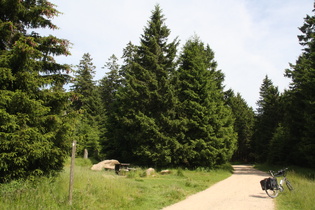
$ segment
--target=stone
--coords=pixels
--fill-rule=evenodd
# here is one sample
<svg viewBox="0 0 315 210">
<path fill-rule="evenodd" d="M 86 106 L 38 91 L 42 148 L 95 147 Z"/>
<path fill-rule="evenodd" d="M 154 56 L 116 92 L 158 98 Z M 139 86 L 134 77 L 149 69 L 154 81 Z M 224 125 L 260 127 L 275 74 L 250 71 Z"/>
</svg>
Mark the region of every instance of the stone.
<svg viewBox="0 0 315 210">
<path fill-rule="evenodd" d="M 115 168 L 115 164 L 119 164 L 121 163 L 117 160 L 113 160 L 114 159 L 110 160 L 105 160 L 93 165 L 91 168 L 91 170 L 100 171 L 104 170 L 105 169 L 109 169 L 114 170 Z"/>
<path fill-rule="evenodd" d="M 172 172 L 169 170 L 163 170 L 159 173 L 163 175 L 166 174 L 170 174 Z"/>
<path fill-rule="evenodd" d="M 153 168 L 148 168 L 146 171 L 146 176 L 150 176 L 154 174 L 155 174 L 155 169 Z"/>
</svg>

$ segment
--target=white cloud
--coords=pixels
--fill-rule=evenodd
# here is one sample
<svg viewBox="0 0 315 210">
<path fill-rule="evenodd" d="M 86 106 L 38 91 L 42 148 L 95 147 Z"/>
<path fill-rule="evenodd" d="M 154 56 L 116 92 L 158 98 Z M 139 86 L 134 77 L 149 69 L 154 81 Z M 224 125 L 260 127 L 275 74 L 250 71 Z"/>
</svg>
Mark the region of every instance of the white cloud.
<svg viewBox="0 0 315 210">
<path fill-rule="evenodd" d="M 283 77 L 284 69 L 288 68 L 288 62 L 294 63 L 301 51 L 296 36 L 300 33 L 298 29 L 303 23 L 303 19 L 306 14 L 311 14 L 313 7 L 313 0 L 223 0 L 197 0 L 193 1 L 185 0 L 120 0 L 112 1 L 92 0 L 88 1 L 78 0 L 72 0 L 62 1 L 52 0 L 64 14 L 53 21 L 62 29 L 54 32 L 58 37 L 69 39 L 74 45 L 72 51 L 73 56 L 60 59 L 64 62 L 72 64 L 78 64 L 83 54 L 89 52 L 94 59 L 94 63 L 97 67 L 97 80 L 105 74 L 101 68 L 113 53 L 120 57 L 123 49 L 129 41 L 138 44 L 140 36 L 150 17 L 155 5 L 159 3 L 167 20 L 166 24 L 171 30 L 170 42 L 178 36 L 183 45 L 195 32 L 206 43 L 210 45 L 215 54 L 219 67 L 226 75 L 225 86 L 241 93 L 250 106 L 254 106 L 259 97 L 259 91 L 263 78 L 267 75 L 272 79 L 273 83 L 282 90 L 288 87 L 289 80 Z"/>
</svg>

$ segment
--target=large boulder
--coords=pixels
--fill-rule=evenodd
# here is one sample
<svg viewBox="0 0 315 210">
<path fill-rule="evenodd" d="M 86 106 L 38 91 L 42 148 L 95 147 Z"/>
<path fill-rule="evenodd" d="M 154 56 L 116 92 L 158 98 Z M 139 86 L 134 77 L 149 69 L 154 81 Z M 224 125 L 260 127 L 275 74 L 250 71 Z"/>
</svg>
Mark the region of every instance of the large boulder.
<svg viewBox="0 0 315 210">
<path fill-rule="evenodd" d="M 146 176 L 150 176 L 155 174 L 155 169 L 151 168 L 148 168 L 146 171 Z"/>
<path fill-rule="evenodd" d="M 115 168 L 115 164 L 119 164 L 121 163 L 117 160 L 105 160 L 100 162 L 96 164 L 94 164 L 91 168 L 91 170 L 101 171 L 105 169 L 110 169 L 114 170 Z"/>
<path fill-rule="evenodd" d="M 171 174 L 171 171 L 169 170 L 163 170 L 159 173 L 163 175 L 167 174 Z"/>
</svg>

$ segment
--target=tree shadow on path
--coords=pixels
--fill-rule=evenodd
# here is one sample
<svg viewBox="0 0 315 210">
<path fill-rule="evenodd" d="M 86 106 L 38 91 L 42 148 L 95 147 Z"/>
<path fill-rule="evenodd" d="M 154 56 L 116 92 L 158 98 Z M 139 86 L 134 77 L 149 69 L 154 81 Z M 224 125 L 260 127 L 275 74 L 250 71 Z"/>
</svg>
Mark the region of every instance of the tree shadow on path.
<svg viewBox="0 0 315 210">
<path fill-rule="evenodd" d="M 233 170 L 234 168 L 233 174 L 236 175 L 253 175 L 264 176 L 264 177 L 268 176 L 268 174 L 264 172 L 258 170 L 254 168 L 252 167 L 254 166 L 248 165 L 233 165 Z"/>
</svg>

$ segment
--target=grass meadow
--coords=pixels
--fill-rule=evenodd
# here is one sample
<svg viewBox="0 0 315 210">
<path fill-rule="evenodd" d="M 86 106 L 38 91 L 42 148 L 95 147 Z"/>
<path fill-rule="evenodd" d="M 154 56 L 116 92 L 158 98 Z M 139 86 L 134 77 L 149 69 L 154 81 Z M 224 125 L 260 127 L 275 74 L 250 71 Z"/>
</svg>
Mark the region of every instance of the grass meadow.
<svg viewBox="0 0 315 210">
<path fill-rule="evenodd" d="M 274 197 L 277 210 L 315 210 L 315 169 L 308 169 L 297 167 L 292 166 L 287 168 L 289 168 L 288 172 L 286 176 L 294 188 L 292 192 L 284 185 L 284 190 L 276 199 Z M 272 170 L 276 171 L 284 167 L 279 166 L 257 165 L 256 168 L 265 171 Z M 280 180 L 281 176 L 277 179 Z"/>
<path fill-rule="evenodd" d="M 157 173 L 152 176 L 145 177 L 145 170 L 139 168 L 134 172 L 130 172 L 125 176 L 116 176 L 113 171 L 91 171 L 90 168 L 92 164 L 91 161 L 78 158 L 76 164 L 74 178 L 73 196 L 72 205 L 69 204 L 69 192 L 70 164 L 66 165 L 64 170 L 57 178 L 43 178 L 33 181 L 19 182 L 15 181 L 9 184 L 4 184 L 0 185 L 0 203 L 1 209 L 30 209 L 48 209 L 121 209 L 136 210 L 159 209 L 184 199 L 189 195 L 196 193 L 205 189 L 217 182 L 230 176 L 232 171 L 231 166 L 227 166 L 214 170 L 198 169 L 193 171 L 180 169 L 171 169 L 171 174 L 163 175 Z"/>
</svg>

